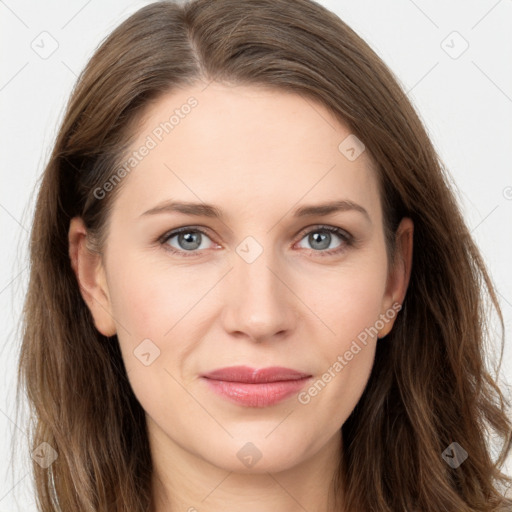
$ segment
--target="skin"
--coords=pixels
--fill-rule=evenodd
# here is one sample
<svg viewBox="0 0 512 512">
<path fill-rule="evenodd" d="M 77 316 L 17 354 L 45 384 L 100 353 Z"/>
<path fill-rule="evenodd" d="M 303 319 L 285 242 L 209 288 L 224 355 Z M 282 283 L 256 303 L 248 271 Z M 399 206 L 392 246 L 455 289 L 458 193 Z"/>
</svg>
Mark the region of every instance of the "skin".
<svg viewBox="0 0 512 512">
<path fill-rule="evenodd" d="M 351 132 L 318 103 L 299 95 L 252 86 L 227 86 L 215 83 L 187 87 L 162 98 L 148 109 L 132 148 L 139 148 L 156 127 L 193 95 L 199 103 L 124 179 L 114 205 L 103 258 L 86 248 L 86 230 L 80 218 L 73 218 L 69 230 L 70 258 L 85 300 L 92 313 L 97 329 L 106 336 L 117 334 L 131 386 L 146 413 L 154 470 L 153 486 L 156 512 L 175 510 L 208 512 L 230 510 L 329 511 L 327 492 L 343 451 L 340 429 L 360 399 L 371 372 L 377 342 L 391 330 L 395 319 L 389 321 L 308 404 L 301 404 L 295 395 L 273 406 L 257 408 L 239 406 L 211 392 L 199 375 L 213 369 L 242 364 L 254 367 L 283 366 L 310 373 L 316 382 L 349 347 L 359 334 L 376 323 L 380 316 L 404 301 L 412 262 L 413 223 L 404 218 L 398 228 L 396 259 L 387 261 L 381 205 L 374 166 L 368 150 L 351 162 L 337 147 Z M 141 216 L 144 212 L 169 199 L 213 203 L 226 215 L 223 220 L 171 212 Z M 366 209 L 369 218 L 354 209 L 321 216 L 292 218 L 294 208 L 341 199 L 353 201 Z M 176 236 L 161 244 L 154 240 L 172 230 L 184 226 L 204 228 L 200 246 L 191 257 L 169 253 L 167 246 L 186 252 L 188 246 Z M 307 236 L 312 233 L 325 233 L 317 225 L 339 226 L 357 240 L 352 246 L 333 233 L 324 247 Z M 147 367 L 133 353 L 143 339 L 150 339 L 161 351 L 159 356 Z M 235 251 L 248 235 L 258 242 L 264 251 L 250 264 Z M 250 441 L 262 456 L 251 468 L 243 464 L 236 454 Z M 340 248 L 340 254 L 320 255 Z"/>
</svg>

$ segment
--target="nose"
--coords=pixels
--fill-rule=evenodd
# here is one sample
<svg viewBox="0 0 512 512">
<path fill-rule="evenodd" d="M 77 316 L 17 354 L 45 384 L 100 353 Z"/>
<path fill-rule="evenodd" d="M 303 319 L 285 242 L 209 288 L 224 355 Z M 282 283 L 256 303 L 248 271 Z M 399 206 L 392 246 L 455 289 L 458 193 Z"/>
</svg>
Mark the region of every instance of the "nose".
<svg viewBox="0 0 512 512">
<path fill-rule="evenodd" d="M 222 316 L 225 331 L 232 335 L 259 343 L 288 335 L 295 329 L 298 316 L 298 309 L 300 302 L 290 285 L 290 273 L 286 271 L 286 267 L 275 258 L 272 250 L 266 249 L 254 261 L 249 262 L 235 254 L 233 270 L 226 277 L 224 285 L 224 304 Z"/>
</svg>

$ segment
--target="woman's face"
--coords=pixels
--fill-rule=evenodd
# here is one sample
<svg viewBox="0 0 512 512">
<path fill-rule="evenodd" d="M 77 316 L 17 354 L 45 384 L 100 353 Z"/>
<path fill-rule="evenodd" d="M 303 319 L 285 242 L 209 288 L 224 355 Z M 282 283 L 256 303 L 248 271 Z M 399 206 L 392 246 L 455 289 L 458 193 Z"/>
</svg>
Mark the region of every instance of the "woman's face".
<svg viewBox="0 0 512 512">
<path fill-rule="evenodd" d="M 409 274 L 412 227 L 407 219 L 402 223 L 404 260 L 388 268 L 377 179 L 368 151 L 322 105 L 298 95 L 249 86 L 230 87 L 211 82 L 171 93 L 152 105 L 139 129 L 132 160 L 121 173 L 121 188 L 111 214 L 107 244 L 101 264 L 82 251 L 82 285 L 98 329 L 106 335 L 117 334 L 130 383 L 147 416 L 150 438 L 163 451 L 185 451 L 228 471 L 280 471 L 312 457 L 333 440 L 361 397 L 371 371 L 377 339 L 389 332 L 405 294 Z M 215 369 L 244 365 L 251 368 L 285 367 L 310 377 L 295 382 L 283 375 L 281 384 L 234 384 L 203 377 Z M 70 229 L 71 253 L 80 224 L 76 218 Z M 340 208 L 314 212 L 306 209 L 339 202 Z M 95 193 L 104 198 L 117 185 L 110 183 Z M 171 204 L 195 203 L 180 210 Z M 181 235 L 172 232 L 186 227 Z"/>
</svg>

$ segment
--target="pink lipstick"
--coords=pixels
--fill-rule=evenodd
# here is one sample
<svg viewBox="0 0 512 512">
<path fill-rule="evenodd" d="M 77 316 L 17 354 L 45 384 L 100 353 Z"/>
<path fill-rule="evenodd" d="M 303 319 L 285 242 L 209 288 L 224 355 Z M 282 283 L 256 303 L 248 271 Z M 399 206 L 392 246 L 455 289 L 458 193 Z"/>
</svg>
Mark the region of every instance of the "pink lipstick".
<svg viewBox="0 0 512 512">
<path fill-rule="evenodd" d="M 249 407 L 265 407 L 273 405 L 300 391 L 312 375 L 284 367 L 272 367 L 256 369 L 245 366 L 234 366 L 215 370 L 201 376 L 212 391 L 237 404 Z"/>
</svg>

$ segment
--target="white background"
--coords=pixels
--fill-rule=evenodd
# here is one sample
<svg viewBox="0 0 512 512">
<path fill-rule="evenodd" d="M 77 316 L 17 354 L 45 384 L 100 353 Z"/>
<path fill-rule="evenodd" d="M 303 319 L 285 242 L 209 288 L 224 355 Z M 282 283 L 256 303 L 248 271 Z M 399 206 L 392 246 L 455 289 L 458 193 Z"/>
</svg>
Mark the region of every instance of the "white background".
<svg viewBox="0 0 512 512">
<path fill-rule="evenodd" d="M 506 323 L 506 342 L 501 382 L 512 382 L 511 334 L 512 330 L 512 271 L 510 265 L 512 244 L 512 0 L 454 0 L 450 2 L 418 0 L 324 0 L 319 2 L 335 12 L 363 38 L 391 68 L 419 112 L 440 155 L 455 180 L 460 204 L 473 235 L 481 250 L 496 284 Z M 12 435 L 17 430 L 17 439 L 23 439 L 26 428 L 22 422 L 14 423 L 15 373 L 20 340 L 16 331 L 28 275 L 26 246 L 38 181 L 48 157 L 66 101 L 77 76 L 101 40 L 124 19 L 148 2 L 111 0 L 48 1 L 0 0 L 0 145 L 0 223 L 1 227 L 0 304 L 1 323 L 4 327 L 0 341 L 0 499 L 0 512 L 19 510 L 36 511 L 29 471 L 29 455 L 22 445 L 13 476 L 11 455 Z M 44 45 L 47 51 L 54 38 L 58 47 L 53 54 L 43 60 L 31 47 Z M 465 44 L 470 44 L 466 51 L 456 58 Z M 512 465 L 509 461 L 506 472 L 512 474 Z"/>
</svg>

